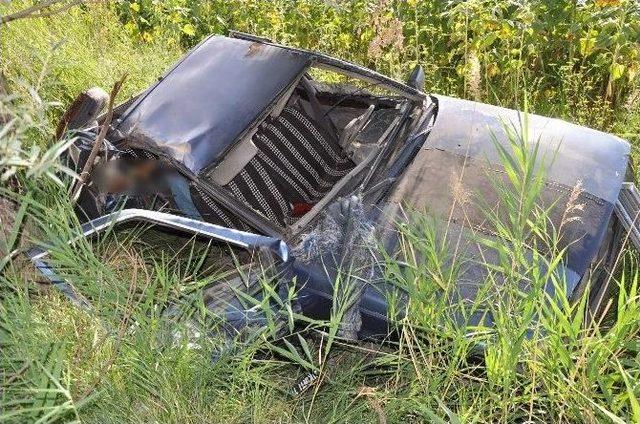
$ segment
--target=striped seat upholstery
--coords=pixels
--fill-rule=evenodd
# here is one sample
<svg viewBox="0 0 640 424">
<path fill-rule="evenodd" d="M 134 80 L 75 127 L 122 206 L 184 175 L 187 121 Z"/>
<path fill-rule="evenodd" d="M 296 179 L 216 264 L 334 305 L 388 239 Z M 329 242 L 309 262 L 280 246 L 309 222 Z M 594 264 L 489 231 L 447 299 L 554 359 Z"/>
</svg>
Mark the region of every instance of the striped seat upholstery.
<svg viewBox="0 0 640 424">
<path fill-rule="evenodd" d="M 331 135 L 304 112 L 297 108 L 287 106 L 277 118 L 269 118 L 259 127 L 252 139 L 259 151 L 236 176 L 224 187 L 235 197 L 271 221 L 285 227 L 295 219 L 292 215 L 293 206 L 298 203 L 312 205 L 323 197 L 337 181 L 346 175 L 354 166 L 353 162 L 345 155 L 336 138 Z M 207 208 L 207 213 L 202 215 L 209 221 L 238 228 L 246 228 L 203 193 L 198 192 L 196 197 L 200 197 L 198 209 Z"/>
<path fill-rule="evenodd" d="M 292 222 L 292 206 L 297 203 L 313 204 L 323 197 L 337 181 L 346 175 L 354 166 L 353 162 L 346 156 L 336 140 L 301 110 L 288 106 L 276 119 L 269 119 L 261 125 L 252 140 L 258 149 L 258 153 L 226 187 L 239 199 L 272 221 L 284 227 Z"/>
</svg>

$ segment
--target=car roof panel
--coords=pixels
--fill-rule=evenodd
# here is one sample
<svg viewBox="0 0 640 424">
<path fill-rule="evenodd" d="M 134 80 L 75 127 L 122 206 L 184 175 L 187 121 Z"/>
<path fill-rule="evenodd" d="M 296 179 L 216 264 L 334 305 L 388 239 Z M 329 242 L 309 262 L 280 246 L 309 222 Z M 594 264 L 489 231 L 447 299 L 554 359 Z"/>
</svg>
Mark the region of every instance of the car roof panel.
<svg viewBox="0 0 640 424">
<path fill-rule="evenodd" d="M 163 151 L 196 173 L 217 162 L 247 128 L 259 119 L 268 107 L 308 66 L 311 58 L 308 54 L 250 41 L 217 36 L 211 36 L 198 45 L 124 113 L 117 129 L 124 136 L 142 140 L 155 150 Z"/>
</svg>

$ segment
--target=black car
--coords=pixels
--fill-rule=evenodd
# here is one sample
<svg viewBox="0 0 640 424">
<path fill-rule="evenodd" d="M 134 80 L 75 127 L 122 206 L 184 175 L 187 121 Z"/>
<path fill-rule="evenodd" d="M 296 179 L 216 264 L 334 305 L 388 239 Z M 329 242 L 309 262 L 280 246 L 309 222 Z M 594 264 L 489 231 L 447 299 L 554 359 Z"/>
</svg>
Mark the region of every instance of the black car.
<svg viewBox="0 0 640 424">
<path fill-rule="evenodd" d="M 311 318 L 326 318 L 332 311 L 335 275 L 356 263 L 363 276 L 344 334 L 347 338 L 385 336 L 390 332 L 389 292 L 403 291 L 385 281 L 373 244 L 393 253 L 399 249 L 393 226 L 405 218 L 404 209 L 427 210 L 463 241 L 465 255 L 485 260 L 470 262 L 458 279 L 458 293 L 463 299 L 474 300 L 479 280 L 485 279 L 487 263 L 495 259 L 488 248 L 475 244 L 471 232 L 494 237 L 479 204 L 456 207 L 460 190 L 481 195 L 486 206 L 500 203 L 491 181 L 502 172 L 500 151 L 510 148 L 505 125 L 522 122 L 523 116 L 517 111 L 423 92 L 424 72 L 417 66 L 405 84 L 363 67 L 311 51 L 278 45 L 265 39 L 234 32 L 229 37 L 212 36 L 201 42 L 150 88 L 115 109 L 90 178 L 79 193 L 78 214 L 84 221 L 83 232 L 88 236 L 120 221 L 143 221 L 209 238 L 228 250 L 249 252 L 238 256 L 243 267 L 267 255 L 283 288 L 295 281 L 297 309 Z M 608 275 L 628 230 L 632 241 L 638 241 L 633 215 L 637 209 L 637 193 L 628 178 L 629 144 L 618 137 L 553 119 L 529 114 L 526 125 L 513 125 L 516 134 L 526 131 L 538 150 L 554 158 L 542 164 L 545 180 L 541 201 L 554 205 L 550 220 L 558 225 L 569 202 L 580 202 L 580 218 L 567 223 L 559 246 L 566 249 L 566 260 L 561 266 L 568 295 L 574 298 L 590 284 L 590 302 L 595 313 L 608 291 Z M 78 172 L 83 169 L 106 116 L 97 116 L 99 102 L 94 97 L 87 103 L 74 105 L 66 117 L 63 128 L 77 139 L 69 155 Z M 228 286 L 252 290 L 245 280 L 213 281 L 205 293 L 208 304 L 226 318 L 235 330 L 259 319 Z M 68 282 L 62 281 L 46 263 L 47 251 L 37 248 L 29 254 L 40 270 L 76 302 L 89 304 Z M 465 322 L 492 324 L 486 311 L 475 311 Z M 393 298 L 404 300 L 402 292 Z"/>
</svg>

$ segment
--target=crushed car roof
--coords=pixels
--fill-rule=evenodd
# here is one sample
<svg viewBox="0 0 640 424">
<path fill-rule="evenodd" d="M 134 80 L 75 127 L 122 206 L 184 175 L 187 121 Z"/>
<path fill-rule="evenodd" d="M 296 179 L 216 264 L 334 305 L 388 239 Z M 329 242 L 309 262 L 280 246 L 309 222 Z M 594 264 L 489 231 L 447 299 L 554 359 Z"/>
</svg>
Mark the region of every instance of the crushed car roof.
<svg viewBox="0 0 640 424">
<path fill-rule="evenodd" d="M 197 172 L 216 162 L 253 122 L 259 119 L 267 108 L 306 68 L 311 60 L 311 55 L 302 52 L 250 41 L 217 36 L 206 38 L 156 84 L 140 97 L 122 116 L 117 128 L 124 137 L 141 139 L 186 165 L 192 172 Z"/>
</svg>

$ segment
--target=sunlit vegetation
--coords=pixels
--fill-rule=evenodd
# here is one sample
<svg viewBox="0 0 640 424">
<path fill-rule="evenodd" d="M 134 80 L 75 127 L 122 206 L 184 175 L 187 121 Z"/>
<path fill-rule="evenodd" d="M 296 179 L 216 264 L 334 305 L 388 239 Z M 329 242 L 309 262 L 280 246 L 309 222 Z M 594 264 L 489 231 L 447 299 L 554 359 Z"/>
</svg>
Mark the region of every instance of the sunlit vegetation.
<svg viewBox="0 0 640 424">
<path fill-rule="evenodd" d="M 426 71 L 426 90 L 549 115 L 619 135 L 637 145 L 640 141 L 640 7 L 636 0 L 484 0 L 450 1 L 381 0 L 209 0 L 119 0 L 112 2 L 87 2 L 55 15 L 0 24 L 0 69 L 8 91 L 0 101 L 0 422 L 390 422 L 640 422 L 640 300 L 636 254 L 630 250 L 621 255 L 619 271 L 612 284 L 618 287 L 606 322 L 586 322 L 584 298 L 572 303 L 551 301 L 542 289 L 524 297 L 516 288 L 523 275 L 534 288 L 553 282 L 560 292 L 564 282 L 552 271 L 563 259 L 553 236 L 543 240 L 551 258 L 529 258 L 522 252 L 529 236 L 545 227 L 548 217 L 536 204 L 541 176 L 529 173 L 539 159 L 529 153 L 532 141 L 510 134 L 512 149 L 502 159 L 510 179 L 500 188 L 506 205 L 528 205 L 508 227 L 493 221 L 504 259 L 496 266 L 510 289 L 494 307 L 495 327 L 460 328 L 452 317 L 463 307 L 446 303 L 462 259 L 449 257 L 446 242 L 431 217 L 416 213 L 411 222 L 400 227 L 402 257 L 384 257 L 387 277 L 410 293 L 409 309 L 399 326 L 399 343 L 387 345 L 345 343 L 336 334 L 344 308 L 339 304 L 328 322 L 305 322 L 306 330 L 284 340 L 273 319 L 253 338 L 230 349 L 216 337 L 175 337 L 176 329 L 189 333 L 189 320 L 168 320 L 162 309 L 197 294 L 212 270 L 203 265 L 211 249 L 190 239 L 157 251 L 153 231 L 146 227 L 66 246 L 78 229 L 68 198 L 69 172 L 57 159 L 66 142 L 53 142 L 54 126 L 66 106 L 82 89 L 97 85 L 107 88 L 127 73 L 121 100 L 145 88 L 179 57 L 209 34 L 238 30 L 342 57 L 404 81 L 416 63 Z M 18 253 L 28 244 L 45 240 L 57 243 L 54 258 L 66 276 L 97 300 L 93 312 L 76 308 L 57 291 L 36 282 L 37 278 Z M 318 383 L 302 394 L 293 394 L 293 386 L 312 374 Z M 0 15 L 24 8 L 33 1 L 0 2 Z M 339 289 L 348 284 L 349 274 L 335 283 Z M 281 305 L 288 319 L 295 313 Z M 483 284 L 492 286 L 494 273 Z"/>
</svg>

